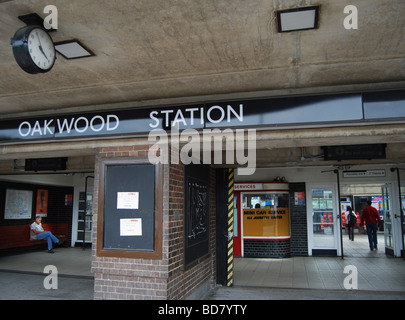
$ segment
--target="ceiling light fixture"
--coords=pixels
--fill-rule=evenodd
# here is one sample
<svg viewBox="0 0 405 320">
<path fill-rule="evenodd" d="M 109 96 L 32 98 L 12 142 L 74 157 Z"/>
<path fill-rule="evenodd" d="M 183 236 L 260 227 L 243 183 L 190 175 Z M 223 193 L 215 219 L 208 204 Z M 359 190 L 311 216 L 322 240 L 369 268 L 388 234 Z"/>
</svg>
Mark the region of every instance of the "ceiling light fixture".
<svg viewBox="0 0 405 320">
<path fill-rule="evenodd" d="M 277 16 L 278 32 L 289 32 L 294 31 L 315 29 L 318 28 L 319 6 L 313 6 L 309 7 L 305 7 L 285 10 L 281 10 L 276 12 Z"/>
<path fill-rule="evenodd" d="M 75 59 L 87 57 L 96 55 L 88 49 L 82 44 L 77 40 L 67 40 L 69 41 L 64 41 L 53 44 L 55 45 L 55 50 L 63 56 L 64 58 L 69 59 Z"/>
</svg>

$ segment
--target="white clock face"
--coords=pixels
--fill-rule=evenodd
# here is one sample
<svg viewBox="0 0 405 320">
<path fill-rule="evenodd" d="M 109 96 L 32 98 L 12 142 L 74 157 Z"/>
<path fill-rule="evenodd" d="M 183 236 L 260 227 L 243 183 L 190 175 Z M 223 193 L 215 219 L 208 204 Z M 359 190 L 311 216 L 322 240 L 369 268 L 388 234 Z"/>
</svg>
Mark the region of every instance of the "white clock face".
<svg viewBox="0 0 405 320">
<path fill-rule="evenodd" d="M 31 57 L 34 63 L 40 68 L 44 70 L 50 69 L 53 65 L 55 57 L 55 51 L 52 39 L 47 32 L 40 28 L 36 28 L 31 31 L 28 38 L 28 49 Z"/>
</svg>

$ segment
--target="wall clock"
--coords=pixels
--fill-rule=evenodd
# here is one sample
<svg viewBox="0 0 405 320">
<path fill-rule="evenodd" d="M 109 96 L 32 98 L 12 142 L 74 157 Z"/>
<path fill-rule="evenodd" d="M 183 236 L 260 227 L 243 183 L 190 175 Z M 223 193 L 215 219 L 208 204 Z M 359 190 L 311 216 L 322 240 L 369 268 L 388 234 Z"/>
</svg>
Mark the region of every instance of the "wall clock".
<svg viewBox="0 0 405 320">
<path fill-rule="evenodd" d="M 40 26 L 36 25 L 28 25 L 17 30 L 11 41 L 14 57 L 19 66 L 25 71 L 31 74 L 44 73 L 51 70 L 55 62 L 56 56 L 53 42 L 47 31 Z"/>
</svg>

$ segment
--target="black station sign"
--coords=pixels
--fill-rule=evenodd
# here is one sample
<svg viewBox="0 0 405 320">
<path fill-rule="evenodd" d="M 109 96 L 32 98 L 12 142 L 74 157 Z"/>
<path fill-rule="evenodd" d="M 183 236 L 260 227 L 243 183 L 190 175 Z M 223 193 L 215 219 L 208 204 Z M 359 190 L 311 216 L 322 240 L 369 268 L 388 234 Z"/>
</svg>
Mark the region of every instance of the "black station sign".
<svg viewBox="0 0 405 320">
<path fill-rule="evenodd" d="M 404 106 L 405 95 L 403 91 L 397 91 L 387 97 L 374 93 L 365 98 L 363 94 L 345 94 L 267 99 L 231 101 L 225 102 L 150 108 L 142 108 L 108 111 L 80 114 L 74 114 L 0 121 L 0 143 L 29 141 L 34 140 L 56 140 L 70 138 L 87 138 L 107 136 L 146 135 L 154 130 L 163 130 L 170 131 L 173 127 L 180 130 L 191 129 L 197 130 L 219 128 L 260 128 L 279 127 L 290 125 L 349 122 L 356 122 L 367 120 L 367 114 L 376 114 L 381 104 L 386 109 L 390 106 L 393 113 L 392 118 L 405 117 Z"/>
</svg>

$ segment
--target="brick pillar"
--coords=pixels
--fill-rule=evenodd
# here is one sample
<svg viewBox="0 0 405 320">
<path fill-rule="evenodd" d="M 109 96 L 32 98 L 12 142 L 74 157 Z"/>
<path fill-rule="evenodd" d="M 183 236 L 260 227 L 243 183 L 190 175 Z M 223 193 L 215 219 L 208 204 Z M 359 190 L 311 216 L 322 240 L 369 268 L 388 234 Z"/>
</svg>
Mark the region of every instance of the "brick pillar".
<svg viewBox="0 0 405 320">
<path fill-rule="evenodd" d="M 95 186 L 93 204 L 93 227 L 92 270 L 95 279 L 94 294 L 94 299 L 175 299 L 198 298 L 208 293 L 215 284 L 215 177 L 211 178 L 210 225 L 210 255 L 185 271 L 184 265 L 184 164 L 163 165 L 163 222 L 162 255 L 161 259 L 139 259 L 116 257 L 98 257 L 96 249 L 98 233 L 97 228 L 97 222 L 99 186 L 99 161 L 103 158 L 126 158 L 131 159 L 138 158 L 147 159 L 148 146 L 126 146 L 124 147 L 109 147 L 100 149 L 96 158 L 95 179 Z M 216 173 L 211 168 L 211 177 Z"/>
<path fill-rule="evenodd" d="M 305 183 L 289 183 L 290 201 L 290 210 L 291 232 L 291 256 L 308 256 L 308 246 L 307 223 L 307 219 L 306 202 L 302 204 L 295 204 L 295 192 L 305 192 Z"/>
</svg>

